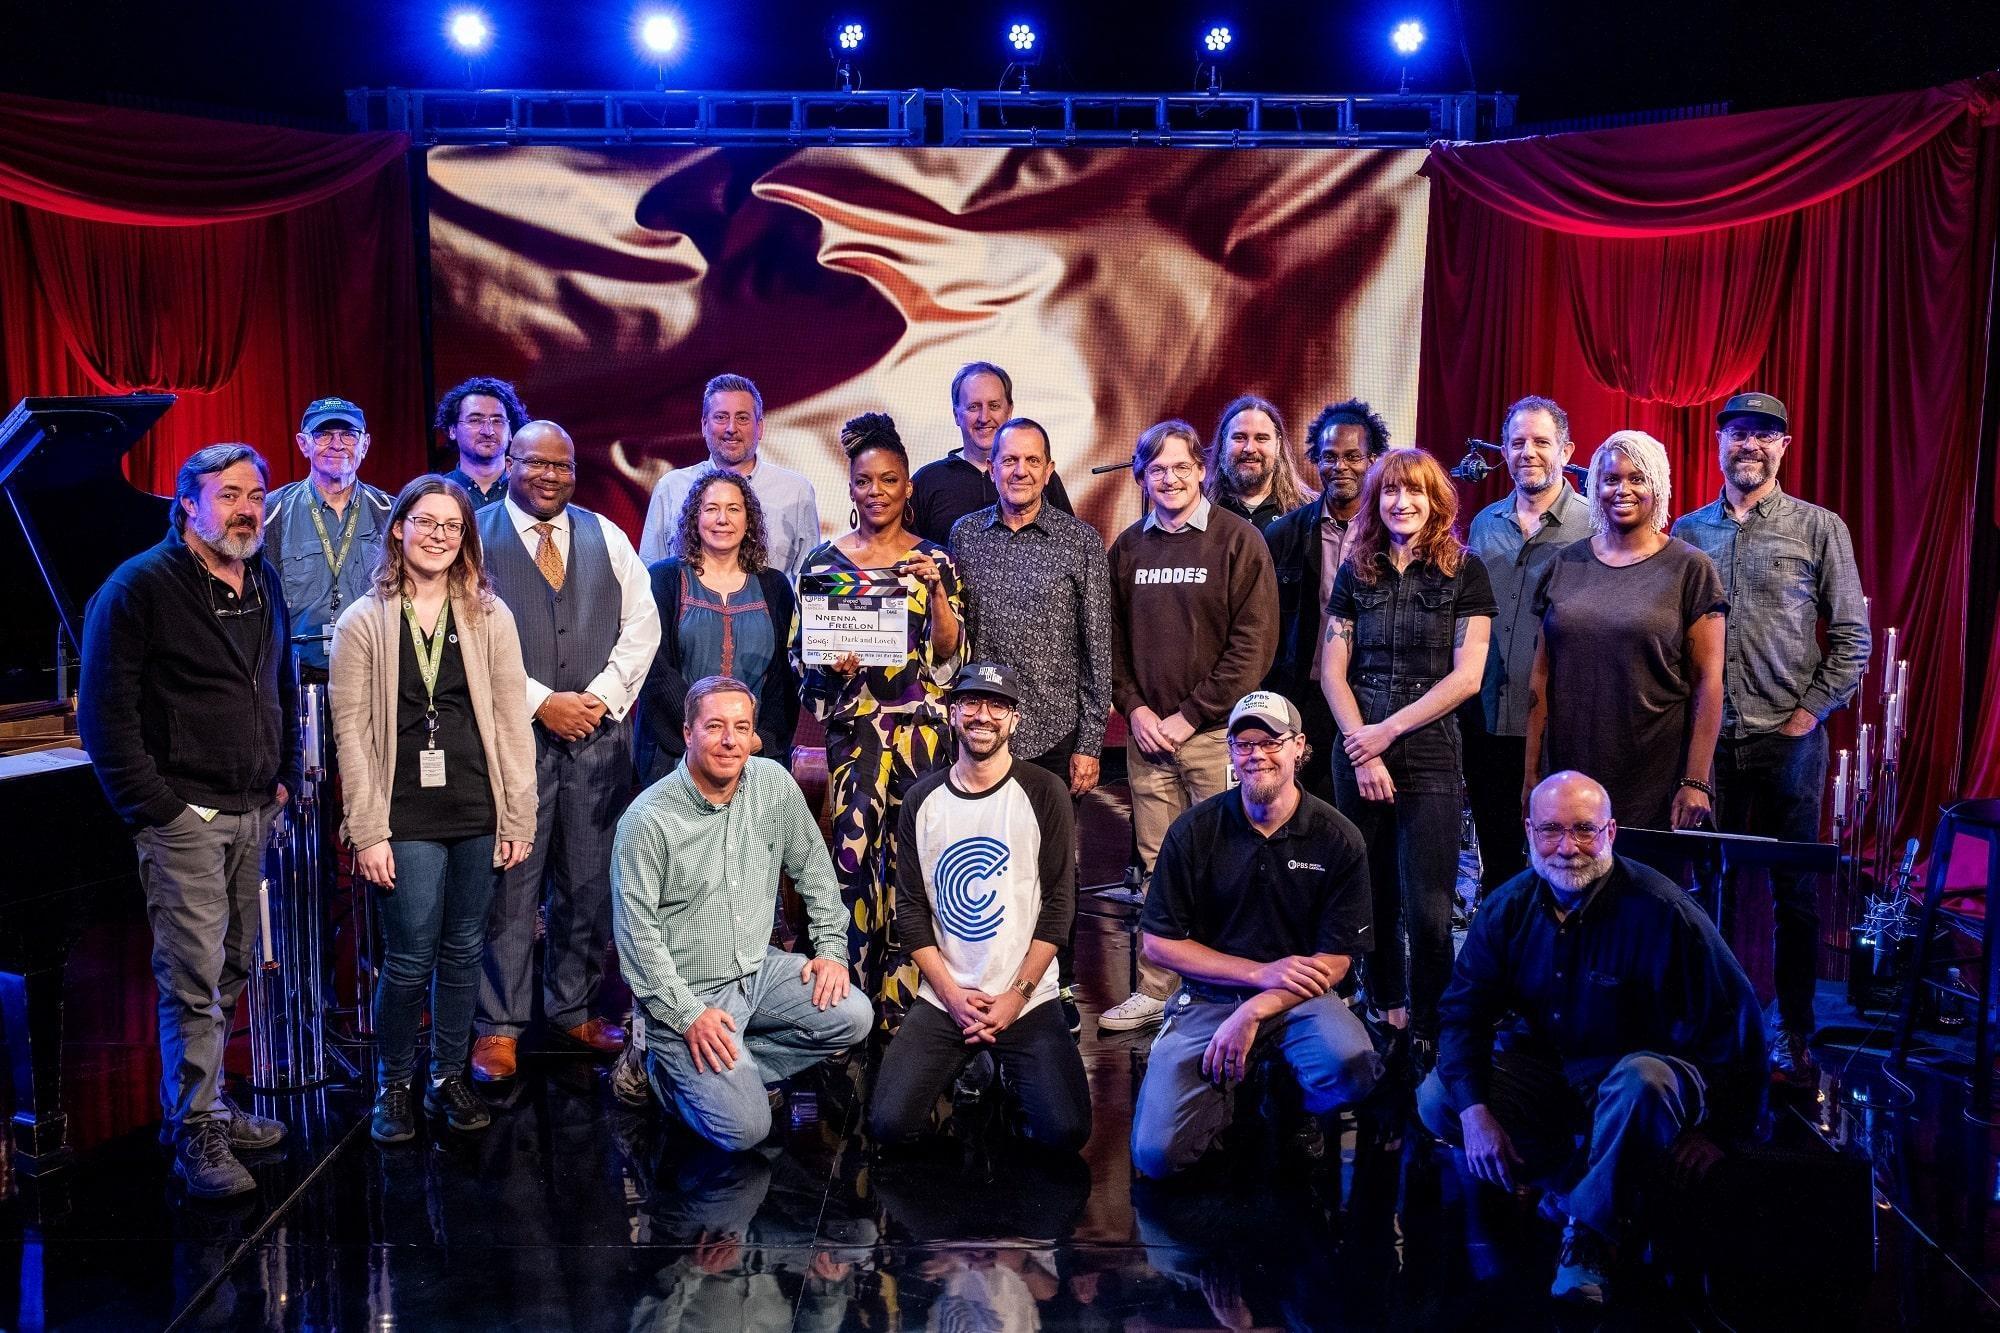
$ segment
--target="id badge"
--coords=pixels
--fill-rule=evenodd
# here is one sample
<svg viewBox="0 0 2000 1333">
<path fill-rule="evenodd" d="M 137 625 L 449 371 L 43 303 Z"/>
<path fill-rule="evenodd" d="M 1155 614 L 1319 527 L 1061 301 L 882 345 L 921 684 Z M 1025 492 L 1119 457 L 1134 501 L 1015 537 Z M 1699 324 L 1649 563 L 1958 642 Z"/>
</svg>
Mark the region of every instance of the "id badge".
<svg viewBox="0 0 2000 1333">
<path fill-rule="evenodd" d="M 420 788 L 434 788 L 446 786 L 446 776 L 445 751 L 429 748 L 420 751 Z"/>
</svg>

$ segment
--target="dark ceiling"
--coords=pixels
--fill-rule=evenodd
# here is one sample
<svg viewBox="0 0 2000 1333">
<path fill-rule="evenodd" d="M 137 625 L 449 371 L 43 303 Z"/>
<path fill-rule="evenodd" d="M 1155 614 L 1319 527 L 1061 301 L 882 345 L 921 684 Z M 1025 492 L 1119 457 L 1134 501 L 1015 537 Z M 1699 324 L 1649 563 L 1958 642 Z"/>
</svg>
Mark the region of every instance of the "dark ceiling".
<svg viewBox="0 0 2000 1333">
<path fill-rule="evenodd" d="M 1350 3 L 1213 0 L 1133 4 L 1104 0 L 945 0 L 926 4 L 813 0 L 676 0 L 690 36 L 682 59 L 667 72 L 668 86 L 694 88 L 829 88 L 823 26 L 836 13 L 860 16 L 872 31 L 863 71 L 869 86 L 992 87 L 1001 74 L 1000 33 L 1007 21 L 1028 17 L 1046 34 L 1048 56 L 1035 81 L 1047 89 L 1172 90 L 1192 87 L 1197 33 L 1220 19 L 1237 37 L 1225 86 L 1267 92 L 1393 90 L 1401 69 L 1385 38 L 1396 19 L 1419 17 L 1431 38 L 1408 71 L 1413 90 L 1503 90 L 1521 95 L 1520 118 L 1535 122 L 1718 101 L 1746 110 L 1939 83 L 2000 66 L 2000 1 L 1922 0 L 1910 4 L 1613 0 L 1354 0 Z M 89 100 L 127 96 L 264 113 L 297 121 L 339 123 L 345 87 L 462 85 L 466 72 L 440 39 L 446 0 L 394 3 L 384 0 L 207 0 L 199 6 L 118 0 L 0 2 L 0 87 Z M 655 71 L 633 54 L 634 0 L 487 0 L 499 40 L 476 74 L 484 86 L 650 88 Z"/>
</svg>

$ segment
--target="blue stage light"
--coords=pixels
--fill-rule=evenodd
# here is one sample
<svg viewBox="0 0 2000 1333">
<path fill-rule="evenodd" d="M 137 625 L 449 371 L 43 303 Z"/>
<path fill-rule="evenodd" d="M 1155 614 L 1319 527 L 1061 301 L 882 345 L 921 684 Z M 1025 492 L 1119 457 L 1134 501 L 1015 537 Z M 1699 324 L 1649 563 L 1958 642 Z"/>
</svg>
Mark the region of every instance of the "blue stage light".
<svg viewBox="0 0 2000 1333">
<path fill-rule="evenodd" d="M 679 22 L 673 15 L 660 12 L 653 12 L 644 15 L 640 20 L 638 32 L 641 45 L 647 53 L 656 58 L 671 54 L 679 48 L 682 36 Z"/>
<path fill-rule="evenodd" d="M 1426 30 L 1420 21 L 1413 19 L 1407 19 L 1395 25 L 1389 36 L 1392 47 L 1399 55 L 1406 58 L 1415 54 L 1425 43 L 1427 36 Z"/>
<path fill-rule="evenodd" d="M 1216 25 L 1209 28 L 1203 38 L 1204 49 L 1210 58 L 1218 57 L 1226 53 L 1233 40 L 1231 29 L 1223 25 Z"/>
<path fill-rule="evenodd" d="M 847 22 L 839 25 L 835 33 L 837 45 L 840 50 L 850 52 L 858 50 L 863 44 L 866 34 L 864 26 L 861 22 Z"/>
<path fill-rule="evenodd" d="M 448 16 L 445 29 L 449 41 L 456 50 L 468 56 L 480 54 L 489 47 L 493 34 L 491 26 L 484 14 L 475 9 L 463 8 L 452 11 Z"/>
<path fill-rule="evenodd" d="M 1010 25 L 1007 34 L 1007 44 L 1012 51 L 1018 54 L 1025 54 L 1033 51 L 1039 36 L 1032 25 L 1026 22 L 1015 22 Z"/>
</svg>

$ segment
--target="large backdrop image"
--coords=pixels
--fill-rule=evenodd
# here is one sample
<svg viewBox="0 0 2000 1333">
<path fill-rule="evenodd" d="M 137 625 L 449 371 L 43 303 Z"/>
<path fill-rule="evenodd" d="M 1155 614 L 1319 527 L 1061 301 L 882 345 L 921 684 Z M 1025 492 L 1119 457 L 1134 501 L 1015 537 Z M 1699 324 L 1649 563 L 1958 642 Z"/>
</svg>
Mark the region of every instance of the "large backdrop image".
<svg viewBox="0 0 2000 1333">
<path fill-rule="evenodd" d="M 1273 397 L 1289 418 L 1294 441 L 1321 404 L 1357 394 L 1375 404 L 1404 443 L 1414 422 L 1427 198 L 1422 152 L 1383 150 L 1211 153 L 1194 150 L 571 149 L 437 148 L 428 155 L 436 378 L 441 387 L 482 372 L 514 379 L 531 413 L 560 421 L 576 438 L 582 460 L 578 497 L 637 534 L 651 486 L 666 469 L 702 459 L 698 419 L 702 383 L 723 370 L 753 377 L 766 400 L 764 455 L 812 478 L 829 532 L 847 526 L 846 473 L 835 442 L 841 421 L 864 410 L 890 411 L 919 466 L 958 444 L 949 408 L 949 380 L 967 360 L 993 360 L 1014 376 L 1016 409 L 1049 427 L 1059 469 L 1080 513 L 1110 535 L 1138 512 L 1130 475 L 1086 476 L 1090 466 L 1127 460 L 1139 431 L 1165 417 L 1186 416 L 1207 436 L 1224 402 L 1245 390 Z"/>
</svg>

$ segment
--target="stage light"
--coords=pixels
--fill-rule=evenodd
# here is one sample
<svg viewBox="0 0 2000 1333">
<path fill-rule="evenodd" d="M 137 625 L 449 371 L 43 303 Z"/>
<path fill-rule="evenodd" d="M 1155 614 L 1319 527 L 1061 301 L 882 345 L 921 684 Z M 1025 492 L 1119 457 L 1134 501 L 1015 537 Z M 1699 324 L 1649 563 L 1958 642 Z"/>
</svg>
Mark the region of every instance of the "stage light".
<svg viewBox="0 0 2000 1333">
<path fill-rule="evenodd" d="M 856 51 L 862 46 L 866 35 L 864 25 L 858 22 L 847 22 L 839 25 L 835 34 L 836 44 L 841 51 L 850 52 Z"/>
<path fill-rule="evenodd" d="M 1016 22 L 1009 25 L 1006 41 L 1009 48 L 1017 58 L 1034 53 L 1039 35 L 1031 24 L 1026 22 Z"/>
<path fill-rule="evenodd" d="M 830 21 L 824 31 L 829 56 L 833 62 L 836 85 L 842 92 L 852 92 L 861 80 L 861 73 L 857 63 L 867 38 L 866 24 L 856 19 L 837 17 Z"/>
<path fill-rule="evenodd" d="M 653 12 L 643 16 L 639 25 L 640 42 L 645 51 L 656 58 L 668 55 L 677 50 L 681 41 L 680 24 L 671 14 Z"/>
<path fill-rule="evenodd" d="M 1226 53 L 1233 39 L 1232 33 L 1229 27 L 1221 25 L 1209 27 L 1203 39 L 1204 50 L 1212 58 Z"/>
<path fill-rule="evenodd" d="M 452 11 L 446 22 L 446 34 L 453 47 L 464 55 L 471 56 L 484 52 L 491 43 L 492 29 L 487 19 L 480 11 L 468 8 Z"/>
<path fill-rule="evenodd" d="M 1407 58 L 1415 54 L 1425 43 L 1427 36 L 1426 30 L 1420 20 L 1408 19 L 1396 24 L 1389 34 L 1389 40 L 1394 50 L 1401 56 Z"/>
</svg>

